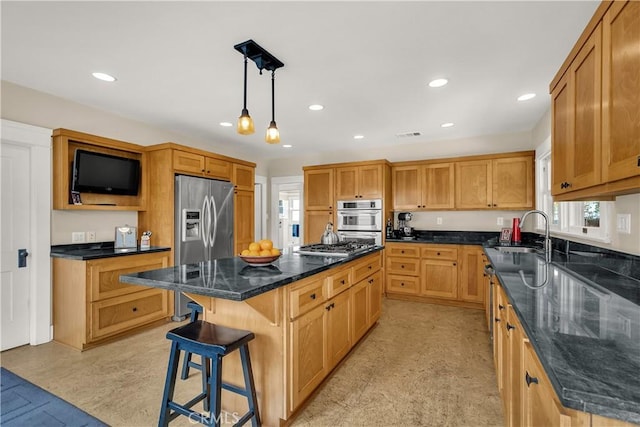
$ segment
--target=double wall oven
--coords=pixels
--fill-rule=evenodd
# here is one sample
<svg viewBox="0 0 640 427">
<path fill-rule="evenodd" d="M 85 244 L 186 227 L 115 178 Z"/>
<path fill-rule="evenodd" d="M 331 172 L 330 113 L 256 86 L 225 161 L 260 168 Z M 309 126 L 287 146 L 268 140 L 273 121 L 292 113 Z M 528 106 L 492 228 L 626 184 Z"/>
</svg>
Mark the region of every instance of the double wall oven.
<svg viewBox="0 0 640 427">
<path fill-rule="evenodd" d="M 382 199 L 374 199 L 372 200 L 352 200 L 338 201 L 337 208 L 337 228 L 339 237 L 343 240 L 358 241 L 374 243 L 378 245 L 382 245 L 383 214 L 382 216 Z"/>
</svg>

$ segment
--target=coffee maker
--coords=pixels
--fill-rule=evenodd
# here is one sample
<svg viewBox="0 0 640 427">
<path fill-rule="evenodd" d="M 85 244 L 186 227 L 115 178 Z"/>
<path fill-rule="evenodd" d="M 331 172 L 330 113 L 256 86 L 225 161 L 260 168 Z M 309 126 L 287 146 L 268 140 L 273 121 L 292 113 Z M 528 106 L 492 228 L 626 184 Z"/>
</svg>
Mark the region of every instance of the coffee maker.
<svg viewBox="0 0 640 427">
<path fill-rule="evenodd" d="M 413 227 L 408 226 L 412 218 L 412 214 L 409 212 L 402 212 L 398 214 L 398 231 L 401 238 L 413 238 L 413 231 L 414 233 Z"/>
</svg>

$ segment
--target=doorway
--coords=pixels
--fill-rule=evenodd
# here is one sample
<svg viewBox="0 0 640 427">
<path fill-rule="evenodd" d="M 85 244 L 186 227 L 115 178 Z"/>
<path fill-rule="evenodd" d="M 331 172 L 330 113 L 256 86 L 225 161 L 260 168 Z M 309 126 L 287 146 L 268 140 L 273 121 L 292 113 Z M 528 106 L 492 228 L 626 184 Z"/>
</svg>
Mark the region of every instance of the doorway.
<svg viewBox="0 0 640 427">
<path fill-rule="evenodd" d="M 271 213 L 270 217 L 271 235 L 275 246 L 282 249 L 285 249 L 300 245 L 303 240 L 303 186 L 304 176 L 291 176 L 289 177 L 279 177 L 271 178 Z"/>
</svg>

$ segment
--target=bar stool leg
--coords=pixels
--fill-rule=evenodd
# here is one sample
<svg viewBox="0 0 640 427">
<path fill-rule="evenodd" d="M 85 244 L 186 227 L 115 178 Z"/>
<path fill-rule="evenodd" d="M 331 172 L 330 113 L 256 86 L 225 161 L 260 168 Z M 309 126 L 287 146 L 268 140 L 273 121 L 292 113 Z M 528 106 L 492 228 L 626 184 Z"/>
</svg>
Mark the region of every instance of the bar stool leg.
<svg viewBox="0 0 640 427">
<path fill-rule="evenodd" d="M 252 369 L 248 344 L 244 344 L 239 348 L 243 370 L 244 379 L 248 402 L 249 411 L 253 412 L 252 423 L 252 427 L 257 427 L 261 426 L 256 393 L 255 390 L 255 385 L 252 373 Z"/>
<path fill-rule="evenodd" d="M 178 368 L 179 356 L 178 343 L 174 341 L 172 343 L 168 365 L 162 404 L 158 425 L 163 427 L 168 425 L 170 418 L 170 409 L 168 405 L 168 402 L 173 399 L 173 396 L 175 388 L 175 382 Z"/>
<path fill-rule="evenodd" d="M 208 362 L 206 370 L 208 370 L 209 364 L 211 367 L 211 372 L 208 376 L 208 388 L 207 390 L 209 398 L 210 422 L 210 426 L 220 427 L 221 415 L 221 400 L 222 368 L 222 355 L 217 355 L 212 359 L 210 364 Z"/>
</svg>

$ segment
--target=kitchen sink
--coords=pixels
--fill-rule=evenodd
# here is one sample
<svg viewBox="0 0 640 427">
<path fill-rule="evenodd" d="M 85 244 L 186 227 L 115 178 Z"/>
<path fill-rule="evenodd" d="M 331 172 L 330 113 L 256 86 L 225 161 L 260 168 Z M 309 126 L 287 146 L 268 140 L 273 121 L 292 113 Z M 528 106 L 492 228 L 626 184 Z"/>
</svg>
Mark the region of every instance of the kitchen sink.
<svg viewBox="0 0 640 427">
<path fill-rule="evenodd" d="M 517 246 L 513 247 L 503 246 L 498 246 L 493 248 L 499 251 L 499 252 L 512 253 L 533 253 L 537 251 L 537 249 L 532 247 L 521 247 Z"/>
</svg>

